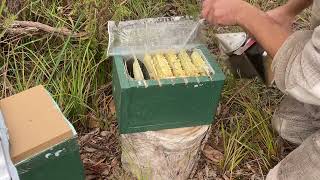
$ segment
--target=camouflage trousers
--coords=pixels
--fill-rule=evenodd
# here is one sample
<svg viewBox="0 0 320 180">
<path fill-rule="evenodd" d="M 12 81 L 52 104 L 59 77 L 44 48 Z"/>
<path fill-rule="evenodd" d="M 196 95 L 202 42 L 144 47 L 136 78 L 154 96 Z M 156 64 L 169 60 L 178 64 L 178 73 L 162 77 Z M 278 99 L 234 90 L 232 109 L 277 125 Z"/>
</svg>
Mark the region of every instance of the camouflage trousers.
<svg viewBox="0 0 320 180">
<path fill-rule="evenodd" d="M 279 109 L 275 113 L 272 122 L 273 127 L 283 139 L 284 139 L 300 146 L 298 147 L 272 169 L 268 174 L 266 180 L 320 180 L 320 107 L 302 103 L 288 96 L 281 102 Z"/>
</svg>

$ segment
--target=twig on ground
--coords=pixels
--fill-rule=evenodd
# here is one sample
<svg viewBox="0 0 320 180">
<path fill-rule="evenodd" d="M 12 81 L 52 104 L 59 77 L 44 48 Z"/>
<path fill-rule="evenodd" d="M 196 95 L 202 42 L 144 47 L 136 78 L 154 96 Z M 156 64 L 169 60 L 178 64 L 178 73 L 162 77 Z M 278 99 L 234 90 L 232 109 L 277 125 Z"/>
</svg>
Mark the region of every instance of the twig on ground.
<svg viewBox="0 0 320 180">
<path fill-rule="evenodd" d="M 16 28 L 9 28 L 5 30 L 10 34 L 31 34 L 38 31 L 39 29 L 33 27 L 29 27 L 23 28 L 18 27 Z"/>
<path fill-rule="evenodd" d="M 7 30 L 8 33 L 15 34 L 27 34 L 39 31 L 40 30 L 45 32 L 58 34 L 66 36 L 69 36 L 77 38 L 83 37 L 87 35 L 87 33 L 85 32 L 81 32 L 77 33 L 72 31 L 68 29 L 63 27 L 59 28 L 52 27 L 48 25 L 42 23 L 31 21 L 13 21 L 13 22 L 9 28 Z"/>
</svg>

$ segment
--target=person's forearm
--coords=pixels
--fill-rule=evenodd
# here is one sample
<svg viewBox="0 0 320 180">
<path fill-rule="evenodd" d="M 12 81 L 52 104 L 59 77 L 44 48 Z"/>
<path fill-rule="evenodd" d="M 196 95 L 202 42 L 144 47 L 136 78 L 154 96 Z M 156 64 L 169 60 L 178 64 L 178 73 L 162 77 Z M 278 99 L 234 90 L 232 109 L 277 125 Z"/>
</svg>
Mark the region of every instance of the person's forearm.
<svg viewBox="0 0 320 180">
<path fill-rule="evenodd" d="M 284 5 L 283 6 L 287 12 L 289 14 L 293 16 L 295 16 L 300 13 L 305 9 L 309 7 L 313 2 L 313 0 L 290 0 Z"/>
<path fill-rule="evenodd" d="M 244 9 L 247 9 L 239 15 L 237 20 L 239 25 L 248 30 L 250 34 L 252 34 L 262 47 L 267 51 L 270 56 L 274 57 L 278 50 L 289 36 L 290 36 L 291 32 L 285 28 L 275 22 L 265 13 L 261 11 L 253 6 L 250 6 Z"/>
<path fill-rule="evenodd" d="M 289 37 L 292 32 L 277 23 L 271 18 L 263 12 L 256 8 L 252 6 L 248 7 L 250 8 L 246 8 L 246 11 L 242 13 L 239 17 L 239 25 L 248 30 L 264 48 L 268 53 L 269 55 L 274 56 L 287 38 Z M 310 6 L 313 2 L 313 0 L 289 0 L 283 7 L 287 14 L 293 17 L 300 13 L 302 11 Z"/>
</svg>

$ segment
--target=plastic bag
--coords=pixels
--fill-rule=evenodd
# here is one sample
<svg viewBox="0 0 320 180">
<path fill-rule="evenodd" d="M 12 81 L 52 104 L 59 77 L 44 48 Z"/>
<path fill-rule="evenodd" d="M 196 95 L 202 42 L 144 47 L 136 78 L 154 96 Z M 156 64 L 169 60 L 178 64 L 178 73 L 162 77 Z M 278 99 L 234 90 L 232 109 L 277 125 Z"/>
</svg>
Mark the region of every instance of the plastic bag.
<svg viewBox="0 0 320 180">
<path fill-rule="evenodd" d="M 6 127 L 4 119 L 2 114 L 0 110 L 0 142 L 2 157 L 0 165 L 0 179 L 6 180 L 5 179 L 15 180 L 19 180 L 18 172 L 11 159 L 10 154 L 10 150 L 9 135 L 7 127 Z"/>
</svg>

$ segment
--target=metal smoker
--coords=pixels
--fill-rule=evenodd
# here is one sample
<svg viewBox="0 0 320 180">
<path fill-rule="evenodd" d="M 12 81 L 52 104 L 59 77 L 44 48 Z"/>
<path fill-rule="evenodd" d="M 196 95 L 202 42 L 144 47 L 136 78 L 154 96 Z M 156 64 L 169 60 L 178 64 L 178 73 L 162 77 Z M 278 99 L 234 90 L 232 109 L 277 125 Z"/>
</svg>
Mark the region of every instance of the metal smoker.
<svg viewBox="0 0 320 180">
<path fill-rule="evenodd" d="M 216 36 L 220 44 L 221 50 L 228 55 L 228 60 L 230 68 L 232 72 L 236 77 L 241 78 L 246 78 L 250 79 L 258 77 L 263 81 L 266 86 L 271 87 L 273 84 L 273 75 L 271 67 L 271 59 L 268 55 L 266 51 L 252 38 L 248 37 L 246 33 L 241 32 L 239 33 L 235 33 L 217 34 Z"/>
</svg>

